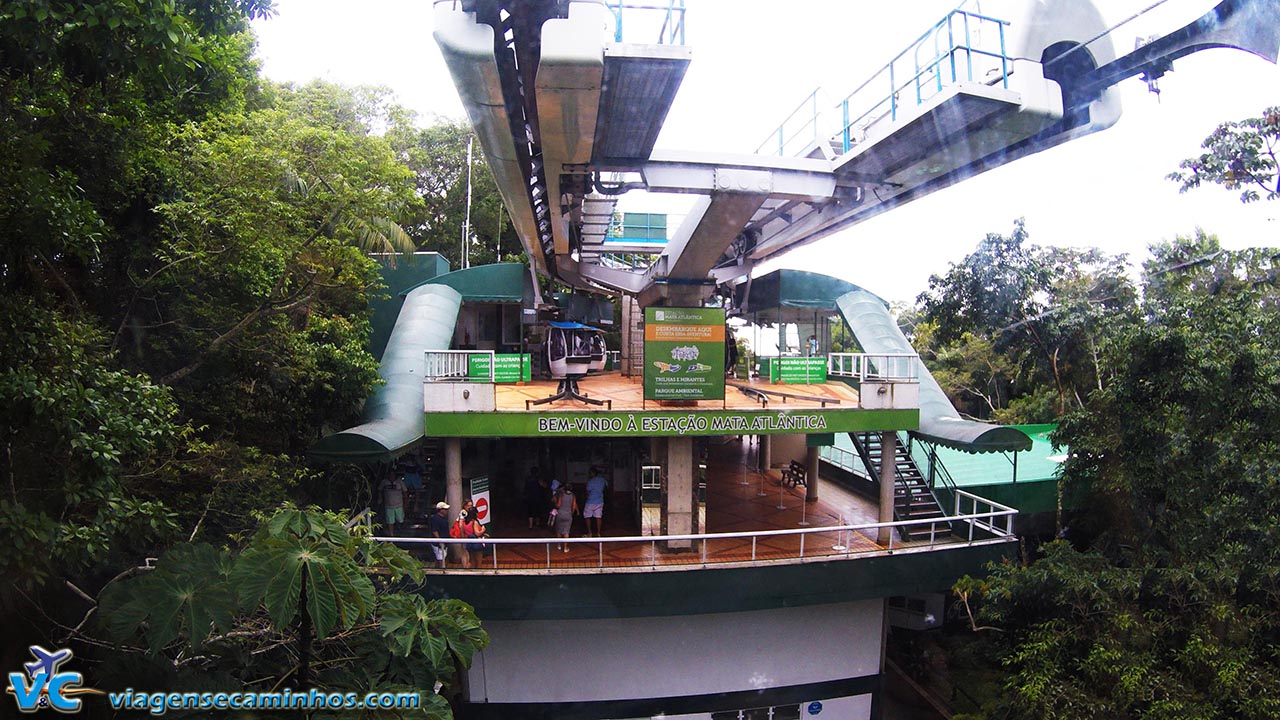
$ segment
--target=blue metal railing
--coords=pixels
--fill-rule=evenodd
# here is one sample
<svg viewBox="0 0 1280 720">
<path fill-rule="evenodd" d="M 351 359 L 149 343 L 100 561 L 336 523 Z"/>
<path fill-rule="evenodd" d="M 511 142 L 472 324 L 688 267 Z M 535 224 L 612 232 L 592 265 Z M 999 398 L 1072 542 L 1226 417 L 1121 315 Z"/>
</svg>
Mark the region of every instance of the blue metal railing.
<svg viewBox="0 0 1280 720">
<path fill-rule="evenodd" d="M 902 105 L 904 92 L 915 100 L 915 105 L 921 105 L 948 86 L 961 82 L 974 82 L 976 76 L 983 82 L 1000 83 L 1007 89 L 1011 60 L 1007 53 L 1005 28 L 1009 21 L 965 10 L 962 6 L 944 17 L 886 65 L 865 81 L 841 102 L 842 126 L 839 137 L 844 152 L 849 152 L 854 142 L 854 129 L 861 123 L 866 127 L 883 118 L 896 121 Z M 999 76 L 989 80 L 980 73 L 975 74 L 975 59 L 989 58 L 999 64 Z M 987 49 L 983 44 L 980 29 L 988 25 L 996 29 L 998 48 Z M 899 83 L 899 65 L 909 53 L 911 57 L 910 76 Z M 871 104 L 858 115 L 853 116 L 866 94 L 872 96 Z M 920 53 L 932 44 L 933 56 L 922 59 Z M 885 79 L 889 93 L 884 95 Z"/>
<path fill-rule="evenodd" d="M 651 18 L 657 13 L 664 13 L 656 44 L 685 45 L 685 0 L 656 0 L 652 2 L 637 2 L 633 0 L 606 0 L 606 4 L 613 13 L 615 21 L 615 29 L 614 38 L 615 42 L 623 42 L 624 17 L 629 16 L 634 18 L 636 13 L 631 11 L 646 11 Z M 627 23 L 629 28 L 632 23 Z"/>
<path fill-rule="evenodd" d="M 896 121 L 904 106 L 919 106 L 943 91 L 945 87 L 961 82 L 999 83 L 1008 88 L 1013 59 L 1007 53 L 1006 28 L 1008 21 L 964 9 L 967 0 L 940 20 L 836 105 L 840 115 L 839 131 L 830 140 L 846 154 L 858 140 L 855 135 L 881 120 Z M 783 156 L 805 150 L 820 141 L 819 113 L 816 89 L 757 147 L 756 152 Z M 986 28 L 994 28 L 994 40 L 991 32 L 983 33 Z M 797 149 L 795 141 L 807 141 Z"/>
<path fill-rule="evenodd" d="M 769 136 L 765 138 L 755 150 L 756 154 L 776 154 L 783 157 L 793 153 L 796 148 L 792 141 L 800 140 L 801 146 L 797 149 L 802 150 L 817 142 L 819 134 L 819 120 L 818 97 L 821 88 L 815 88 Z M 766 147 L 776 144 L 776 148 L 765 153 Z"/>
</svg>

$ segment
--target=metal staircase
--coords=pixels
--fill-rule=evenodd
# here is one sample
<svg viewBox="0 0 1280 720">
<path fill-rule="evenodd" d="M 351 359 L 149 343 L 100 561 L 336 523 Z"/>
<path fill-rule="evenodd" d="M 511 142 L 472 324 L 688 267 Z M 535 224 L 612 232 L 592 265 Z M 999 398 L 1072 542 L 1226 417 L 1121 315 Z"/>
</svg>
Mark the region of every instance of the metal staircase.
<svg viewBox="0 0 1280 720">
<path fill-rule="evenodd" d="M 895 456 L 894 521 L 920 520 L 938 518 L 940 522 L 899 527 L 900 535 L 906 541 L 949 536 L 952 531 L 946 516 L 919 468 L 908 452 L 896 452 Z M 876 482 L 880 476 L 882 450 L 881 433 L 849 433 L 856 449 L 871 479 Z M 899 434 L 899 447 L 905 447 L 904 439 Z"/>
</svg>

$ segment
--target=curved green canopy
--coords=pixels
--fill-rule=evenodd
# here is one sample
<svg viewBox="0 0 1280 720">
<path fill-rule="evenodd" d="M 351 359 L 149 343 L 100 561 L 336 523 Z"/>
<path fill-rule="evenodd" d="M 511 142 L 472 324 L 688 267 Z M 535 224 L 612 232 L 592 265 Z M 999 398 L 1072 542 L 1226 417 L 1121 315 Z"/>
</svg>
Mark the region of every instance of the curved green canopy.
<svg viewBox="0 0 1280 720">
<path fill-rule="evenodd" d="M 925 365 L 918 361 L 920 414 L 920 428 L 912 433 L 925 440 L 966 452 L 997 452 L 1029 450 L 1033 445 L 1031 440 L 1022 430 L 968 420 L 961 417 Z M 865 352 L 873 354 L 915 354 L 914 350 L 890 314 L 884 301 L 869 292 L 858 290 L 841 296 L 837 301 L 839 311 Z"/>
<path fill-rule="evenodd" d="M 408 291 L 382 359 L 380 375 L 385 382 L 365 404 L 363 423 L 321 439 L 310 448 L 309 454 L 317 459 L 371 462 L 392 459 L 412 447 L 424 434 L 423 411 L 423 388 L 424 352 L 449 349 L 462 299 L 461 293 L 447 285 L 426 283 Z"/>
</svg>

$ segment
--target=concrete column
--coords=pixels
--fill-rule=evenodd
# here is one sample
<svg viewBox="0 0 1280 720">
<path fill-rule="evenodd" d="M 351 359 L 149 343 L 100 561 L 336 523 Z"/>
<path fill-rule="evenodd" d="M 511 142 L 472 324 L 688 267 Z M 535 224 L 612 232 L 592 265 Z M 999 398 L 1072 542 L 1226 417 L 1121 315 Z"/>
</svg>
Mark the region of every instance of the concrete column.
<svg viewBox="0 0 1280 720">
<path fill-rule="evenodd" d="M 806 448 L 806 487 L 805 502 L 816 502 L 818 498 L 820 447 L 816 446 L 810 446 Z"/>
<path fill-rule="evenodd" d="M 463 501 L 461 446 L 462 442 L 461 438 L 446 438 L 445 446 L 446 502 L 450 505 L 448 516 L 451 528 L 458 515 Z M 458 545 L 450 545 L 450 560 L 456 563 L 461 562 L 462 547 Z"/>
<path fill-rule="evenodd" d="M 675 437 L 667 439 L 667 481 L 664 510 L 666 525 L 664 529 L 665 534 L 693 534 L 697 508 L 695 503 L 696 493 L 693 450 L 693 441 L 691 437 Z M 668 541 L 667 549 L 686 549 L 691 547 L 691 541 L 687 540 Z"/>
<path fill-rule="evenodd" d="M 893 522 L 897 435 L 897 432 L 882 432 L 881 437 L 881 456 L 879 506 L 878 521 L 882 523 Z M 888 545 L 892 532 L 892 528 L 881 528 L 878 533 L 877 542 L 882 545 Z"/>
<path fill-rule="evenodd" d="M 758 469 L 762 472 L 767 471 L 771 466 L 771 456 L 772 436 L 767 434 L 759 436 L 758 463 Z"/>
</svg>

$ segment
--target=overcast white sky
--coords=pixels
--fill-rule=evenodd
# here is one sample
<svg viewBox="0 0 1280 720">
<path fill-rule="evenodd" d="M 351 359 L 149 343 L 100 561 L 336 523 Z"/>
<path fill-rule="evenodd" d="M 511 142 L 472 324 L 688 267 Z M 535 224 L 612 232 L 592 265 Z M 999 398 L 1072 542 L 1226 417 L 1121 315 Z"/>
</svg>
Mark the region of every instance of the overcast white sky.
<svg viewBox="0 0 1280 720">
<path fill-rule="evenodd" d="M 1217 49 L 1184 58 L 1160 82 L 1161 96 L 1151 95 L 1137 78 L 1122 83 L 1124 115 L 1113 128 L 1006 165 L 788 254 L 780 265 L 840 276 L 888 299 L 910 301 L 927 286 L 927 278 L 966 256 L 987 232 L 1008 233 L 1015 218 L 1025 217 L 1033 243 L 1097 247 L 1141 261 L 1148 244 L 1202 227 L 1219 235 L 1228 248 L 1276 244 L 1280 203 L 1241 205 L 1236 194 L 1214 186 L 1180 195 L 1176 184 L 1163 178 L 1183 159 L 1198 153 L 1200 143 L 1219 122 L 1257 116 L 1267 106 L 1280 105 L 1280 69 L 1242 51 Z M 822 86 L 831 99 L 840 99 L 956 5 L 958 0 L 879 0 L 687 0 L 687 41 L 695 57 L 658 143 L 660 148 L 751 152 L 814 87 Z M 433 37 L 430 0 L 276 0 L 277 17 L 256 23 L 265 74 L 274 79 L 303 82 L 316 77 L 345 84 L 380 84 L 392 88 L 401 102 L 424 116 L 465 117 Z M 1177 28 L 1214 6 L 1216 0 L 1168 0 L 1156 10 L 1112 33 L 1119 55 L 1133 48 L 1134 38 Z M 1153 0 L 1106 0 L 1100 4 L 1109 26 L 1151 5 Z"/>
</svg>

